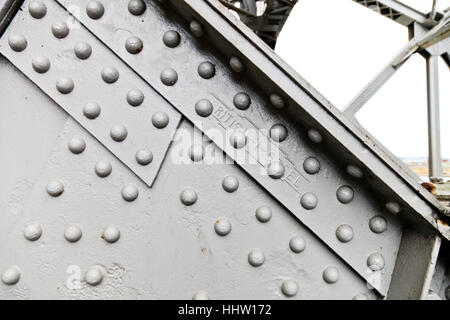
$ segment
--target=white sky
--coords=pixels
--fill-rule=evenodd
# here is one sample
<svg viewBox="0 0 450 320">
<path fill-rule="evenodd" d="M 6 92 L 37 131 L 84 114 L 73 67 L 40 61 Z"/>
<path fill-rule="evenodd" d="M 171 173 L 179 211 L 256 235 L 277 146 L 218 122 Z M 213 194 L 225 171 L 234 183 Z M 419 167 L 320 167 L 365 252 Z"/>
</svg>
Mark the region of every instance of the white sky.
<svg viewBox="0 0 450 320">
<path fill-rule="evenodd" d="M 300 0 L 294 8 L 278 40 L 276 50 L 279 55 L 338 108 L 343 109 L 348 103 L 394 56 L 408 41 L 407 28 L 364 7 L 350 0 Z M 359 120 L 378 140 L 399 157 L 427 157 L 427 143 L 426 80 L 425 59 L 416 54 L 399 69 L 394 75 L 357 114 Z M 450 158 L 450 69 L 440 60 L 440 81 L 441 131 L 442 153 L 444 158 Z M 403 2 L 423 12 L 430 12 L 432 0 L 403 0 Z M 450 7 L 450 0 L 438 0 L 439 9 Z"/>
</svg>

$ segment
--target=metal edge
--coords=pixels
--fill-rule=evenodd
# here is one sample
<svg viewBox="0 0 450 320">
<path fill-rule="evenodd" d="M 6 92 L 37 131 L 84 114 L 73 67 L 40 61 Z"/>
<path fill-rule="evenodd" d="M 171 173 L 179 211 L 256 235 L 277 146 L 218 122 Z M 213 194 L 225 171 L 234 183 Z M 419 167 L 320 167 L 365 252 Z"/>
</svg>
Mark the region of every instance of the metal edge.
<svg viewBox="0 0 450 320">
<path fill-rule="evenodd" d="M 6 30 L 8 26 L 13 19 L 16 14 L 19 10 L 24 1 L 25 0 L 3 0 L 0 4 L 0 38 Z"/>
</svg>

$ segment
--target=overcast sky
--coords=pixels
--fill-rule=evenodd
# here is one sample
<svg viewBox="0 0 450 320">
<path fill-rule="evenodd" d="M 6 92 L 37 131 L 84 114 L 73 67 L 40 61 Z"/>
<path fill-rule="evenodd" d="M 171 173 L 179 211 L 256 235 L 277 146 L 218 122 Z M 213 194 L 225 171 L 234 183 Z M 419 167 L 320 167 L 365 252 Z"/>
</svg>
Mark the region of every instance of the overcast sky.
<svg viewBox="0 0 450 320">
<path fill-rule="evenodd" d="M 348 103 L 394 56 L 408 41 L 407 28 L 368 9 L 350 0 L 300 0 L 294 8 L 279 38 L 276 49 L 279 55 L 339 109 L 343 109 Z M 358 114 L 359 121 L 382 143 L 399 157 L 427 157 L 426 71 L 424 58 L 416 54 L 400 68 L 364 107 Z M 450 158 L 450 69 L 440 60 L 440 96 L 442 155 L 446 158 Z M 432 0 L 404 0 L 404 2 L 426 13 L 431 9 Z M 450 0 L 438 0 L 439 9 L 450 7 Z"/>
</svg>

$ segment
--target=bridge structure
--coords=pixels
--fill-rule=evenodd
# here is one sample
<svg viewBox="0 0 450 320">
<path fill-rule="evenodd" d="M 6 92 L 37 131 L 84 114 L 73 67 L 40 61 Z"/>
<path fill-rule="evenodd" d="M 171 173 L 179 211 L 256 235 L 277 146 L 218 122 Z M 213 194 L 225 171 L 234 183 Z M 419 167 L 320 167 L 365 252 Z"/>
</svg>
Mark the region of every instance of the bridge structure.
<svg viewBox="0 0 450 320">
<path fill-rule="evenodd" d="M 270 0 L 262 6 L 253 1 L 242 2 L 211 0 L 115 0 L 8 0 L 0 2 L 0 102 L 1 158 L 0 227 L 0 299 L 442 299 L 450 299 L 449 228 L 450 210 L 420 185 L 408 169 L 356 122 L 354 114 L 412 53 L 419 53 L 428 58 L 430 130 L 435 133 L 438 113 L 435 61 L 440 56 L 448 62 L 448 11 L 422 15 L 396 1 L 357 1 L 410 28 L 411 39 L 401 53 L 342 113 L 272 51 L 277 36 L 295 2 Z M 268 10 L 273 20 L 264 18 L 264 8 Z"/>
</svg>

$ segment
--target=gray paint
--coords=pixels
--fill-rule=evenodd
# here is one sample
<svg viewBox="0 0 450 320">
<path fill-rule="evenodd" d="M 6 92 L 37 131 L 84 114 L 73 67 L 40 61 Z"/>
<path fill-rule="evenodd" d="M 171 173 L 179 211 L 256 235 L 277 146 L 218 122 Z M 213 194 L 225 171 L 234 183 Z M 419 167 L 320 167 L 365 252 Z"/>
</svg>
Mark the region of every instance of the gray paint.
<svg viewBox="0 0 450 320">
<path fill-rule="evenodd" d="M 383 212 L 382 205 L 371 204 L 365 197 L 356 197 L 350 207 L 338 206 L 336 198 L 336 190 L 342 185 L 348 184 L 346 174 L 338 169 L 332 169 L 334 160 L 324 158 L 323 163 L 328 162 L 327 170 L 323 170 L 322 174 L 310 177 L 302 170 L 302 164 L 306 157 L 316 152 L 297 128 L 297 123 L 283 118 L 283 113 L 275 112 L 267 106 L 267 95 L 256 88 L 245 78 L 235 81 L 227 63 L 221 61 L 221 54 L 213 54 L 215 49 L 204 41 L 199 42 L 181 27 L 186 23 L 175 16 L 166 19 L 167 10 L 153 3 L 148 3 L 148 8 L 139 19 L 131 15 L 116 15 L 126 9 L 127 1 L 106 2 L 103 23 L 90 19 L 81 9 L 80 20 L 180 111 L 199 127 L 201 118 L 195 113 L 194 107 L 198 100 L 207 98 L 215 107 L 213 114 L 201 122 L 201 130 L 205 132 L 214 129 L 224 130 L 239 126 L 246 129 L 269 129 L 273 123 L 285 123 L 292 135 L 281 145 L 282 153 L 281 158 L 285 168 L 284 179 L 275 180 L 268 176 L 262 174 L 269 165 L 266 159 L 259 158 L 257 164 L 238 163 L 292 212 L 335 250 L 366 279 L 370 279 L 373 275 L 367 271 L 366 259 L 371 253 L 381 251 L 387 261 L 381 283 L 373 283 L 382 292 L 386 292 L 394 263 L 396 249 L 400 241 L 401 232 L 397 226 L 381 237 L 374 236 L 366 230 L 368 221 L 372 216 Z M 352 250 L 347 250 L 335 236 L 335 228 L 343 223 L 342 219 L 351 220 L 361 228 L 360 234 L 366 234 L 364 243 L 355 241 Z M 315 209 L 323 215 L 309 213 L 299 205 L 302 195 L 313 191 L 319 199 L 320 206 Z M 255 151 L 244 148 L 237 150 L 225 140 L 221 140 L 209 137 L 232 158 L 237 159 L 247 152 L 251 158 Z M 201 78 L 197 73 L 196 67 L 203 61 L 212 61 L 216 67 L 216 75 L 208 80 Z M 129 54 L 124 45 L 130 33 L 142 39 L 144 49 L 138 54 Z M 166 47 L 162 40 L 164 33 L 168 30 L 178 30 L 182 40 L 180 45 L 173 49 Z M 250 108 L 245 111 L 233 106 L 234 95 L 241 92 L 252 95 Z M 161 82 L 159 72 L 168 68 L 176 70 L 178 74 L 177 81 L 173 87 Z M 83 9 L 88 1 L 63 1 L 66 8 L 74 4 Z M 323 214 L 335 211 L 341 212 L 340 215 L 328 215 L 324 222 Z M 333 184 L 324 181 L 336 178 Z M 111 26 L 119 32 L 111 32 Z M 354 187 L 360 192 L 366 192 L 362 189 Z M 152 44 L 151 49 L 145 44 Z M 391 221 L 394 227 L 397 222 Z"/>
<path fill-rule="evenodd" d="M 298 283 L 299 289 L 294 299 L 351 299 L 354 295 L 369 292 L 364 281 L 272 197 L 265 192 L 235 165 L 209 165 L 194 163 L 177 166 L 166 160 L 151 190 L 93 137 L 73 120 L 69 119 L 51 155 L 19 217 L 13 220 L 11 211 L 5 211 L 2 219 L 0 239 L 4 244 L 0 249 L 2 272 L 8 265 L 18 265 L 21 273 L 20 281 L 14 286 L 0 285 L 0 298 L 5 299 L 46 298 L 59 299 L 190 299 L 199 290 L 207 291 L 210 299 L 286 299 L 281 291 L 282 281 L 289 280 Z M 43 229 L 42 237 L 33 243 L 27 240 L 21 235 L 27 221 L 39 221 Z M 47 181 L 57 176 L 65 185 L 65 192 L 58 198 L 50 198 L 45 191 Z M 93 171 L 97 159 L 106 159 L 112 163 L 113 173 L 105 179 L 97 177 Z M 67 140 L 76 135 L 86 140 L 87 149 L 77 156 L 67 150 Z M 123 201 L 120 194 L 123 184 L 132 183 L 139 189 L 139 197 L 133 202 Z M 297 255 L 289 249 L 289 237 L 299 234 L 307 241 L 307 249 Z M 240 181 L 240 188 L 235 193 L 226 193 L 221 184 L 223 176 L 235 175 Z M 180 192 L 189 186 L 198 193 L 198 202 L 186 207 L 179 199 Z M 217 218 L 227 218 L 233 227 L 230 233 L 222 238 L 213 231 Z M 93 266 L 101 266 L 107 271 L 100 284 L 93 286 L 86 282 Z M 80 289 L 69 290 L 66 286 L 74 266 L 80 266 L 82 280 Z M 121 237 L 117 242 L 109 243 L 101 238 L 106 227 L 112 225 L 119 227 Z M 262 205 L 268 205 L 274 214 L 268 223 L 260 223 L 255 216 L 255 209 Z M 64 238 L 64 230 L 70 225 L 79 226 L 83 235 L 77 242 L 71 243 Z M 247 255 L 255 249 L 264 250 L 265 263 L 257 268 L 249 264 Z M 339 269 L 339 281 L 330 285 L 322 279 L 322 273 L 329 265 Z M 180 134 L 169 152 L 168 158 L 175 152 L 189 148 Z M 193 126 L 185 121 L 180 128 L 192 134 Z M 209 153 L 220 151 L 213 144 L 204 144 Z"/>
<path fill-rule="evenodd" d="M 99 7 L 89 9 L 92 20 L 82 11 L 80 18 L 103 41 L 130 66 L 118 59 L 105 45 L 83 28 L 72 30 L 63 41 L 51 34 L 52 19 L 68 18 L 67 13 L 52 1 L 45 1 L 48 10 L 36 20 L 27 21 L 27 10 L 22 11 L 9 29 L 16 28 L 41 45 L 30 44 L 20 54 L 10 49 L 5 36 L 1 40 L 3 53 L 86 129 L 81 128 L 73 119 L 69 120 L 28 200 L 21 210 L 24 214 L 14 220 L 7 212 L 5 227 L 11 230 L 2 249 L 4 282 L 20 281 L 14 286 L 0 287 L 5 297 L 25 298 L 32 297 L 38 284 L 35 280 L 47 277 L 49 297 L 55 294 L 54 287 L 58 287 L 57 298 L 140 298 L 189 298 L 202 292 L 213 298 L 280 298 L 283 294 L 300 298 L 352 297 L 364 293 L 362 276 L 383 294 L 387 292 L 402 233 L 400 220 L 385 211 L 384 201 L 400 200 L 402 218 L 410 215 L 408 206 L 421 208 L 416 198 L 396 199 L 381 182 L 364 165 L 357 175 L 347 175 L 347 167 L 356 164 L 370 152 L 363 148 L 357 159 L 342 149 L 339 160 L 329 147 L 339 135 L 331 136 L 328 130 L 339 128 L 324 117 L 315 118 L 321 111 L 320 106 L 307 103 L 301 108 L 285 96 L 287 110 L 275 110 L 269 104 L 269 92 L 278 90 L 270 78 L 264 87 L 253 81 L 256 67 L 245 61 L 249 73 L 237 79 L 228 66 L 229 60 L 204 39 L 197 41 L 189 34 L 189 23 L 177 16 L 167 7 L 162 8 L 152 3 L 139 18 L 119 13 L 127 9 L 127 1 L 108 2 L 97 16 Z M 275 124 L 283 126 L 288 133 L 281 145 L 281 164 L 258 158 L 256 164 L 239 161 L 239 153 L 252 156 L 251 139 L 238 149 L 209 132 L 213 145 L 205 141 L 202 149 L 177 143 L 172 146 L 158 176 L 154 170 L 148 179 L 148 169 L 134 176 L 124 164 L 136 172 L 136 149 L 126 147 L 117 149 L 96 131 L 103 130 L 109 140 L 110 119 L 92 128 L 80 105 L 78 118 L 72 106 L 78 103 L 77 94 L 105 96 L 113 107 L 119 100 L 112 94 L 100 94 L 98 88 L 110 85 L 101 79 L 101 67 L 95 77 L 74 82 L 73 90 L 66 90 L 68 81 L 64 81 L 59 94 L 55 86 L 56 79 L 83 77 L 98 65 L 110 61 L 119 71 L 118 83 L 125 78 L 134 83 L 138 81 L 164 111 L 153 113 L 153 130 L 149 128 L 150 119 L 132 118 L 138 133 L 150 132 L 164 156 L 177 124 L 181 113 L 203 131 L 235 127 L 269 129 Z M 69 260 L 76 260 L 85 277 L 80 290 L 65 290 L 63 274 Z M 237 160 L 248 176 L 236 166 L 206 165 L 207 148 L 220 155 L 221 149 Z M 39 75 L 32 70 L 31 61 L 38 51 L 44 51 L 52 63 L 50 69 Z M 377 234 L 369 230 L 369 219 L 380 214 L 388 221 L 388 230 Z M 130 36 L 121 25 L 138 32 L 143 45 L 131 53 L 125 44 Z M 182 39 L 174 49 L 163 43 L 163 33 L 168 30 L 177 30 Z M 302 170 L 304 161 L 312 155 L 320 164 L 319 172 L 311 176 Z M 240 91 L 249 95 L 251 104 L 242 110 L 233 106 L 233 96 Z M 347 243 L 336 237 L 336 229 L 347 223 L 355 233 Z M 213 113 L 198 115 L 195 106 L 202 98 L 212 101 Z M 193 158 L 195 164 L 185 165 L 175 164 L 172 156 L 181 150 L 187 150 L 188 161 Z M 37 224 L 43 229 L 40 238 L 24 237 L 24 229 Z M 230 193 L 222 187 L 222 180 L 233 175 L 240 183 Z M 92 49 L 91 55 L 86 54 L 85 45 L 76 58 L 72 46 L 87 39 Z M 61 182 L 62 189 L 51 196 L 45 191 L 52 181 Z M 170 130 L 161 143 L 155 132 L 168 129 L 163 113 L 168 114 Z M 271 218 L 256 216 L 257 209 L 269 203 Z M 70 51 L 74 57 L 60 64 L 61 56 L 51 54 Z M 214 65 L 214 75 L 209 65 L 198 74 L 198 64 L 208 60 Z M 107 174 L 99 173 L 99 161 L 112 165 Z M 298 264 L 291 257 L 304 257 L 311 249 L 315 254 Z M 55 83 L 41 79 L 53 72 L 57 60 Z M 29 255 L 30 244 L 40 242 L 40 251 Z M 87 144 L 85 149 L 78 139 L 70 149 L 67 144 L 75 135 Z M 265 227 L 262 238 L 258 238 L 253 223 Z M 127 134 L 125 142 L 134 143 L 143 137 Z M 282 211 L 283 222 L 279 225 L 274 224 L 278 217 L 275 208 Z M 67 228 L 75 230 L 76 237 L 63 237 Z M 300 248 L 291 239 L 303 239 L 307 245 Z M 71 42 L 70 49 L 60 49 L 61 41 Z M 124 120 L 122 110 L 114 109 L 112 114 Z M 193 130 L 193 126 L 185 120 L 181 129 Z M 199 36 L 211 38 L 209 26 Z M 355 141 L 341 138 L 347 148 Z M 80 249 L 72 256 L 66 246 Z M 306 194 L 316 200 L 301 203 Z M 179 216 L 180 204 L 189 215 Z M 25 79 L 20 79 L 21 86 L 32 87 Z M 305 116 L 303 120 L 290 117 L 292 113 Z M 141 20 L 152 19 L 153 24 L 141 24 Z M 278 239 L 290 234 L 283 242 L 283 250 Z M 396 189 L 407 196 L 410 189 Z M 231 126 L 224 114 L 235 119 Z M 25 263 L 30 256 L 39 262 Z M 96 52 L 101 52 L 101 59 L 93 59 Z M 374 273 L 370 271 L 375 266 L 383 269 Z M 203 259 L 207 259 L 207 265 L 199 269 Z M 319 139 L 309 140 L 312 131 Z M 273 167 L 270 175 L 260 174 Z M 135 109 L 125 103 L 128 113 Z M 51 252 L 64 252 L 56 258 Z M 234 282 L 238 277 L 241 281 L 239 288 Z M 217 19 L 217 26 L 222 27 L 222 21 Z M 148 273 L 156 276 L 148 281 Z M 103 109 L 97 119 L 103 119 Z M 147 182 L 156 177 L 155 184 Z M 168 104 L 158 93 L 174 105 Z M 111 24 L 117 32 L 111 33 Z"/>
<path fill-rule="evenodd" d="M 52 1 L 46 2 L 48 9 L 46 15 L 39 19 L 32 18 L 28 12 L 28 0 L 24 5 L 24 10 L 17 14 L 16 19 L 25 19 L 22 23 L 12 24 L 3 38 L 0 50 L 7 57 L 14 60 L 16 65 L 31 79 L 53 99 L 111 150 L 139 177 L 150 186 L 157 174 L 180 118 L 179 114 L 162 98 L 119 59 L 106 48 L 91 34 L 83 30 L 72 29 L 68 36 L 63 39 L 56 38 L 50 31 L 53 24 L 59 21 L 70 21 L 69 14 Z M 10 34 L 22 34 L 28 39 L 27 50 L 22 51 L 20 56 L 11 56 L 12 50 L 6 42 Z M 51 62 L 50 70 L 43 74 L 36 73 L 31 67 L 31 59 L 44 54 Z M 151 165 L 143 167 L 136 162 L 134 155 L 138 149 L 150 148 L 154 156 Z M 151 116 L 163 111 L 170 116 L 169 125 L 162 131 L 152 127 Z M 135 88 L 141 90 L 145 96 L 143 104 L 135 108 L 127 104 L 127 93 Z M 82 109 L 86 104 L 93 102 L 99 104 L 102 111 L 99 117 L 94 120 L 89 119 L 83 115 Z M 113 66 L 119 71 L 120 78 L 114 83 L 103 82 L 101 74 L 103 68 Z M 128 132 L 128 139 L 114 141 L 108 132 L 116 126 L 125 126 Z M 88 51 L 93 53 L 87 57 Z M 78 52 L 82 59 L 76 56 Z"/>
</svg>

